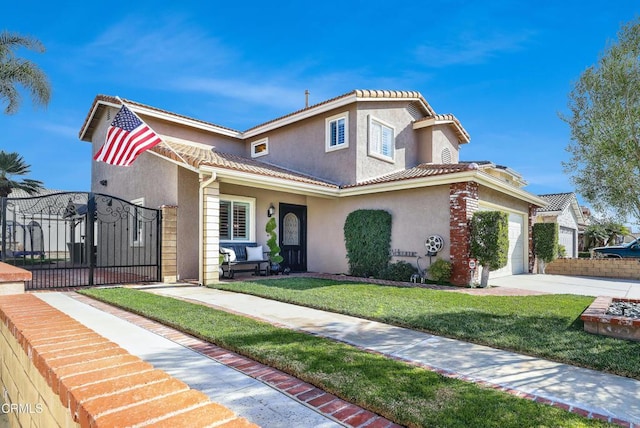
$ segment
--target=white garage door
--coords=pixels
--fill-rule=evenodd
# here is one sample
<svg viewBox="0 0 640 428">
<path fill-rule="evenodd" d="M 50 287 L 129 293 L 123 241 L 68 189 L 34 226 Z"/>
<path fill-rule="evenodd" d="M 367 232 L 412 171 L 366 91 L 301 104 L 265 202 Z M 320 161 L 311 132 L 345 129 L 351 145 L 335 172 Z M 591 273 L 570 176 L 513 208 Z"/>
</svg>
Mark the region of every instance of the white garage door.
<svg viewBox="0 0 640 428">
<path fill-rule="evenodd" d="M 509 253 L 507 265 L 503 268 L 495 271 L 490 272 L 490 278 L 494 278 L 508 275 L 525 273 L 527 271 L 525 267 L 525 251 L 524 216 L 519 214 L 509 213 Z"/>
<path fill-rule="evenodd" d="M 566 251 L 566 257 L 577 257 L 574 251 L 575 242 L 575 238 L 574 229 L 563 227 L 559 227 L 559 244 L 564 246 Z"/>
</svg>

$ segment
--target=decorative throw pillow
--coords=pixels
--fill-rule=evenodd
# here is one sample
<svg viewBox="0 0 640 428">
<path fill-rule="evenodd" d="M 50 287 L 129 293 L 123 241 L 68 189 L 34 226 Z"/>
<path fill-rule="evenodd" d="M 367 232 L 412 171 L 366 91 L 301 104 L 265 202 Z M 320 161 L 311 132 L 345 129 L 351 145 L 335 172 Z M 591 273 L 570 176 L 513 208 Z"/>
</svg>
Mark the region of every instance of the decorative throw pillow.
<svg viewBox="0 0 640 428">
<path fill-rule="evenodd" d="M 256 247 L 246 247 L 247 259 L 247 261 L 259 261 L 264 260 L 263 252 L 263 248 L 262 246 L 258 246 Z"/>
<path fill-rule="evenodd" d="M 230 262 L 235 262 L 236 260 L 236 255 L 234 250 L 229 248 L 220 247 L 220 252 L 223 253 L 227 254 L 227 260 Z"/>
</svg>

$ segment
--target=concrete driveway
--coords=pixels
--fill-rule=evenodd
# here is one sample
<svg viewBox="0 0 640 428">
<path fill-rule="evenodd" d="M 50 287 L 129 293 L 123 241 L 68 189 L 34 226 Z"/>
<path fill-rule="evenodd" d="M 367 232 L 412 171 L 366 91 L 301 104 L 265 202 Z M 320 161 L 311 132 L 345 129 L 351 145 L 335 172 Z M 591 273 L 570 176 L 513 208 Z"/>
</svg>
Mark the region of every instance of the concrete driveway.
<svg viewBox="0 0 640 428">
<path fill-rule="evenodd" d="M 541 274 L 521 274 L 491 279 L 488 283 L 492 286 L 508 288 L 521 289 L 558 294 L 573 294 L 591 296 L 606 296 L 627 298 L 640 299 L 640 281 L 634 280 L 603 278 L 570 276 Z"/>
</svg>

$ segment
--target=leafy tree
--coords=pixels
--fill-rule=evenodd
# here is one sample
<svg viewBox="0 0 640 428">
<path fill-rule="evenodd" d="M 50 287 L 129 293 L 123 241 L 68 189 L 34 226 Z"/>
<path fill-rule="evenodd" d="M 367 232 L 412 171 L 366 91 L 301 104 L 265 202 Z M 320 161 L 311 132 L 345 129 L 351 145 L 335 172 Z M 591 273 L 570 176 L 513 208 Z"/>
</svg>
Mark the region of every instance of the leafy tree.
<svg viewBox="0 0 640 428">
<path fill-rule="evenodd" d="M 508 233 L 508 214 L 504 212 L 494 211 L 482 211 L 474 213 L 471 222 L 471 237 L 470 248 L 471 256 L 477 259 L 478 263 L 483 267 L 480 286 L 484 288 L 488 285 L 489 272 L 492 270 L 497 270 L 507 265 L 508 259 L 509 242 Z"/>
<path fill-rule="evenodd" d="M 569 95 L 569 116 L 560 116 L 571 128 L 571 141 L 567 149 L 571 155 L 570 161 L 563 163 L 566 172 L 570 175 L 579 193 L 597 209 L 604 212 L 609 208 L 613 209 L 617 217 L 627 218 L 631 215 L 640 219 L 640 17 L 620 29 L 617 43 L 610 43 L 596 64 L 586 69 L 575 84 Z"/>
<path fill-rule="evenodd" d="M 23 158 L 17 153 L 8 153 L 0 150 L 0 197 L 7 197 L 13 189 L 18 189 L 23 190 L 29 194 L 34 194 L 43 189 L 43 183 L 40 181 L 26 178 L 19 181 L 14 180 L 13 176 L 22 176 L 30 173 L 30 166 L 26 164 Z"/>
<path fill-rule="evenodd" d="M 17 86 L 21 86 L 29 91 L 34 104 L 46 106 L 50 100 L 51 90 L 47 76 L 36 64 L 28 60 L 16 57 L 14 50 L 21 47 L 33 50 L 37 52 L 45 52 L 44 46 L 36 39 L 5 31 L 1 31 L 0 36 L 0 101 L 7 102 L 5 113 L 11 114 L 17 111 L 21 101 L 21 97 Z"/>
</svg>

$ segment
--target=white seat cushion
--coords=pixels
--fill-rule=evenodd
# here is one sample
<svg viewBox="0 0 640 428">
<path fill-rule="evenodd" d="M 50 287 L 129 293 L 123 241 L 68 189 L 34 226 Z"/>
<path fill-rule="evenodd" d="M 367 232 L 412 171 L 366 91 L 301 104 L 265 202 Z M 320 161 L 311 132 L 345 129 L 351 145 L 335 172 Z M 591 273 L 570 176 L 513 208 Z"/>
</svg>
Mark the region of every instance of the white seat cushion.
<svg viewBox="0 0 640 428">
<path fill-rule="evenodd" d="M 236 255 L 234 250 L 229 248 L 220 247 L 220 251 L 221 253 L 225 253 L 227 254 L 226 259 L 226 261 L 231 262 L 235 262 L 236 260 Z"/>
<path fill-rule="evenodd" d="M 263 246 L 258 246 L 256 247 L 246 247 L 247 261 L 259 261 L 264 260 L 263 250 Z"/>
</svg>

